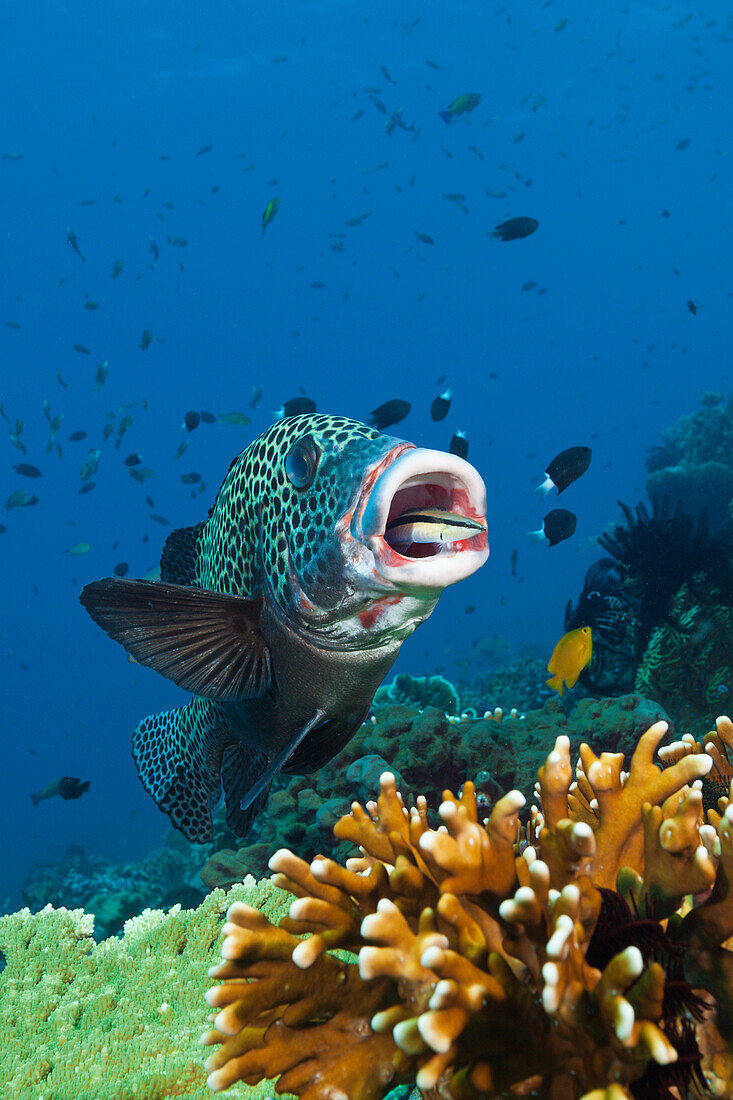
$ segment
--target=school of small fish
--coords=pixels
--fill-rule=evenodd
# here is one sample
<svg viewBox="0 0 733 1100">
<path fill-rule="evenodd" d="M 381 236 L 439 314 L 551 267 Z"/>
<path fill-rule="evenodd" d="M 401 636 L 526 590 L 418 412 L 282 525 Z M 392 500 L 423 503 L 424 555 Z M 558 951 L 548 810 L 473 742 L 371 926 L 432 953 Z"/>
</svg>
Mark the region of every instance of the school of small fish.
<svg viewBox="0 0 733 1100">
<path fill-rule="evenodd" d="M 182 273 L 194 262 L 198 243 L 168 196 L 161 196 L 155 215 L 161 226 L 140 233 L 142 256 L 135 267 L 123 249 L 102 256 L 105 278 L 78 295 L 78 331 L 64 338 L 65 360 L 55 369 L 54 396 L 49 393 L 36 408 L 7 410 L 0 402 L 0 424 L 12 449 L 4 500 L 7 523 L 0 524 L 0 534 L 7 535 L 41 504 L 49 464 L 61 461 L 69 481 L 84 500 L 105 490 L 119 471 L 137 485 L 147 523 L 170 527 L 171 502 L 158 505 L 149 490 L 157 472 L 144 445 L 147 398 L 111 403 L 101 424 L 81 419 L 74 410 L 74 394 L 83 388 L 103 400 L 122 370 L 120 359 L 93 334 L 113 294 L 130 281 L 168 270 Z M 440 94 L 432 83 L 448 66 L 431 57 L 424 59 L 429 110 L 422 112 L 396 63 L 375 67 L 375 82 L 352 89 L 344 124 L 377 132 L 389 150 L 403 156 L 413 142 L 432 142 L 448 164 L 461 146 L 473 164 L 491 162 L 488 143 L 495 140 L 496 108 L 488 91 L 461 91 L 463 79 L 455 73 Z M 170 412 L 167 438 L 180 486 L 194 499 L 208 492 L 204 438 L 208 430 L 260 431 L 262 418 L 289 423 L 291 417 L 318 416 L 317 400 L 302 389 L 291 395 L 269 393 L 264 380 L 248 377 L 239 408 L 186 408 L 182 402 Z M 503 163 L 493 176 L 488 173 L 478 193 L 459 178 L 435 188 L 435 200 L 466 226 L 459 214 L 484 219 L 476 233 L 495 264 L 506 255 L 532 256 L 542 245 L 548 225 L 531 214 L 532 178 Z M 460 425 L 460 403 L 470 398 L 453 379 L 441 375 L 427 392 L 390 397 L 389 387 L 375 407 L 356 410 L 373 432 L 384 432 L 416 414 L 428 415 L 449 457 L 465 463 L 469 453 L 469 435 Z M 294 232 L 298 200 L 279 178 L 258 178 L 258 167 L 239 152 L 234 156 L 250 180 L 257 178 L 255 208 L 247 215 L 253 243 L 262 255 L 270 255 L 281 235 Z M 423 500 L 386 523 L 393 547 L 441 544 L 448 548 L 474 536 L 476 519 L 457 510 L 449 520 L 444 511 Z M 88 219 L 98 197 L 73 196 L 79 212 L 59 220 L 56 241 L 67 270 L 89 273 L 101 250 Z M 583 626 L 560 639 L 549 663 L 550 686 L 559 692 L 572 687 L 593 656 L 590 629 Z M 104 552 L 106 571 L 121 580 L 130 573 L 133 550 L 114 541 L 102 551 L 85 537 L 83 502 L 72 525 L 82 528 L 59 544 L 56 552 L 73 561 Z M 366 185 L 363 198 L 344 211 L 324 236 L 323 250 L 348 254 L 350 243 L 379 217 L 378 200 Z M 428 266 L 439 257 L 446 234 L 431 224 L 430 211 L 406 205 L 403 250 Z M 538 495 L 563 494 L 590 468 L 591 448 L 576 444 L 559 451 L 546 466 Z M 154 316 L 139 314 L 126 338 L 126 349 L 140 361 L 150 365 L 166 339 L 164 323 Z M 554 507 L 538 518 L 539 527 L 527 533 L 533 541 L 555 548 L 576 534 L 578 517 L 570 508 Z M 190 159 L 209 166 L 220 150 L 202 134 L 187 151 Z M 330 286 L 326 272 L 315 270 L 302 281 L 307 293 L 325 300 Z M 65 776 L 36 797 L 74 798 L 74 781 Z M 537 90 L 520 101 L 528 118 L 544 110 L 548 100 Z M 517 280 L 517 292 L 542 297 L 548 289 L 536 279 Z M 511 145 L 527 144 L 532 135 L 524 118 L 509 134 Z M 4 320 L 8 341 L 23 340 L 21 315 Z M 24 159 L 22 150 L 13 147 L 0 154 L 10 171 Z M 408 174 L 392 183 L 398 194 L 408 196 L 416 178 Z M 387 158 L 362 169 L 364 176 L 386 173 L 391 164 Z M 511 576 L 517 578 L 519 551 L 514 547 L 509 557 Z M 686 310 L 695 318 L 704 306 L 687 297 Z M 409 35 L 421 18 L 394 25 Z M 679 136 L 674 150 L 684 152 L 692 139 Z M 550 29 L 564 32 L 568 20 L 562 18 Z M 274 56 L 272 64 L 285 65 L 288 55 Z M 266 393 L 272 412 L 260 408 Z M 220 184 L 212 183 L 209 192 L 216 196 Z M 172 159 L 167 152 L 159 153 L 160 162 Z M 659 216 L 672 217 L 665 207 Z M 145 575 L 158 577 L 154 567 Z"/>
</svg>

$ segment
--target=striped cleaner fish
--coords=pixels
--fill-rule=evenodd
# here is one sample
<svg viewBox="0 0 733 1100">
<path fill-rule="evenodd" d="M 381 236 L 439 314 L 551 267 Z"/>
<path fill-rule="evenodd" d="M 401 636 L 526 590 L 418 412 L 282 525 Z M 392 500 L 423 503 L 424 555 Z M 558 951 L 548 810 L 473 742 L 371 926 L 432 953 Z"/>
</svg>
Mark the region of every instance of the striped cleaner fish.
<svg viewBox="0 0 733 1100">
<path fill-rule="evenodd" d="M 457 456 L 417 447 L 348 418 L 308 413 L 278 421 L 234 459 L 205 522 L 170 533 L 161 556 L 161 581 L 109 578 L 86 585 L 79 599 L 94 620 L 138 662 L 169 678 L 195 696 L 187 705 L 145 718 L 133 731 L 133 755 L 143 785 L 172 823 L 191 841 L 206 842 L 213 838 L 212 812 L 224 789 L 228 826 L 241 837 L 264 804 L 274 774 L 312 772 L 336 754 L 364 721 L 376 689 L 397 656 L 402 642 L 432 611 L 443 588 L 472 574 L 488 557 L 485 486 L 475 469 Z"/>
</svg>

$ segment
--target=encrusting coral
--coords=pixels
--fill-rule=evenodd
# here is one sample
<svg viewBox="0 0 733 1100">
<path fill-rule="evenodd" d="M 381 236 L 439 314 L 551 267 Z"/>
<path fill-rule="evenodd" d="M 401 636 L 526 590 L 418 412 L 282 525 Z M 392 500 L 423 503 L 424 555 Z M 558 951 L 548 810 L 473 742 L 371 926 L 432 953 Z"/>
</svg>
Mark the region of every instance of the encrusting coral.
<svg viewBox="0 0 733 1100">
<path fill-rule="evenodd" d="M 407 810 L 390 773 L 383 774 L 377 803 L 357 804 L 335 825 L 336 836 L 359 845 L 362 855 L 343 866 L 322 856 L 308 864 L 285 849 L 272 856 L 273 882 L 297 896 L 277 928 L 253 906 L 236 902 L 228 911 L 222 954 L 207 1001 L 217 1012 L 203 1043 L 217 1047 L 206 1061 L 210 1087 L 218 1092 L 236 1082 L 278 1078 L 276 1089 L 309 1100 L 380 1100 L 393 1085 L 415 1082 L 427 1100 L 497 1100 L 502 1097 L 533 1096 L 549 1100 L 661 1100 L 705 1092 L 705 1078 L 716 1096 L 730 1096 L 733 1083 L 733 954 L 723 945 L 733 932 L 733 793 L 729 788 L 704 822 L 700 779 L 712 770 L 728 779 L 733 724 L 721 718 L 702 749 L 689 738 L 668 748 L 663 769 L 652 760 L 668 726 L 659 721 L 642 734 L 625 773 L 622 753 L 595 753 L 584 743 L 574 774 L 567 737 L 560 736 L 538 773 L 538 803 L 527 826 L 520 824 L 521 793 L 513 790 L 500 799 L 483 825 L 479 820 L 473 784 L 466 782 L 459 797 L 444 791 L 438 830 L 430 829 L 424 797 Z"/>
</svg>

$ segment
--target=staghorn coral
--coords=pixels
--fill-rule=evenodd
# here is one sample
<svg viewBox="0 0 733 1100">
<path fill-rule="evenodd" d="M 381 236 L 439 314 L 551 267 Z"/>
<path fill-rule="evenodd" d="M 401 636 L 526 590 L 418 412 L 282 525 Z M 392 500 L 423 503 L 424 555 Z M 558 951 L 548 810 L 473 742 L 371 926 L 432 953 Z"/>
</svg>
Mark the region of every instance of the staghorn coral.
<svg viewBox="0 0 733 1100">
<path fill-rule="evenodd" d="M 642 734 L 626 774 L 621 753 L 595 753 L 584 743 L 574 778 L 567 737 L 561 735 L 538 773 L 539 806 L 533 807 L 527 845 L 520 856 L 522 794 L 515 790 L 501 798 L 481 825 L 472 783 L 465 783 L 460 799 L 444 791 L 438 831 L 429 826 L 425 798 L 407 811 L 390 772 L 382 776 L 378 802 L 354 806 L 336 825 L 336 835 L 359 845 L 362 854 L 343 867 L 324 856 L 307 863 L 284 849 L 271 859 L 275 883 L 297 895 L 279 928 L 249 905 L 234 904 L 224 928 L 223 963 L 210 972 L 216 982 L 206 998 L 216 1014 L 203 1042 L 217 1047 L 207 1061 L 210 1087 L 218 1091 L 241 1079 L 253 1085 L 265 1075 L 305 1100 L 379 1100 L 391 1085 L 415 1082 L 428 1100 L 493 1100 L 506 1096 L 535 1095 L 551 1100 L 612 1100 L 671 1097 L 670 1087 L 702 1087 L 699 1046 L 717 1062 L 716 1081 L 731 1082 L 731 969 L 724 941 L 733 931 L 733 806 L 723 797 L 716 818 L 704 826 L 699 779 L 711 769 L 714 757 L 683 744 L 662 770 L 652 759 L 668 725 L 659 721 Z M 689 985 L 713 969 L 717 976 L 714 1004 L 694 996 Z M 667 920 L 688 893 L 705 897 L 681 919 Z"/>
</svg>

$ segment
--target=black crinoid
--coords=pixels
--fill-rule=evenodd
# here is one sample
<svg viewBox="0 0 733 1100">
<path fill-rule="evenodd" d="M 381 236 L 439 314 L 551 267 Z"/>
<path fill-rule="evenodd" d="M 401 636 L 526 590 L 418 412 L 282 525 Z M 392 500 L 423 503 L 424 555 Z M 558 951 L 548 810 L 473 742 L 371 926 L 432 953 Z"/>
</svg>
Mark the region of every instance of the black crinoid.
<svg viewBox="0 0 733 1100">
<path fill-rule="evenodd" d="M 658 963 L 664 972 L 665 978 L 660 1026 L 677 1052 L 677 1062 L 662 1066 L 653 1061 L 649 1062 L 643 1075 L 629 1086 L 634 1100 L 673 1100 L 693 1094 L 698 1097 L 709 1095 L 701 1064 L 701 1056 L 696 1033 L 696 1025 L 701 1023 L 710 1006 L 706 1000 L 695 993 L 685 978 L 683 970 L 684 948 L 672 938 L 653 912 L 642 917 L 632 900 L 631 905 L 616 891 L 601 888 L 602 899 L 600 913 L 586 953 L 586 962 L 599 969 L 604 969 L 615 955 L 633 945 L 640 950 L 645 969 L 652 962 Z"/>
<path fill-rule="evenodd" d="M 643 502 L 633 509 L 619 501 L 625 521 L 599 536 L 598 542 L 617 564 L 625 594 L 635 609 L 635 649 L 640 660 L 655 627 L 668 621 L 668 609 L 672 599 L 685 583 L 694 591 L 701 578 L 713 581 L 726 605 L 733 600 L 733 540 L 730 527 L 713 537 L 709 532 L 706 510 L 690 517 L 678 503 L 673 509 L 666 497 L 653 497 L 651 514 Z"/>
</svg>

